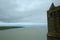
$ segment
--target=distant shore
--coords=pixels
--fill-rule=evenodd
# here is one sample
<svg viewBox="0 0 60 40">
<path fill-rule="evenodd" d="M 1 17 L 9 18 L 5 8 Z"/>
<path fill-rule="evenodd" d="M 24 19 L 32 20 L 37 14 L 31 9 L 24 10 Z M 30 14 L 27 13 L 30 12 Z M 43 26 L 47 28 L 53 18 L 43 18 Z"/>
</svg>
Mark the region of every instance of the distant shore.
<svg viewBox="0 0 60 40">
<path fill-rule="evenodd" d="M 0 26 L 0 30 L 4 30 L 16 28 L 25 28 L 21 26 Z"/>
</svg>

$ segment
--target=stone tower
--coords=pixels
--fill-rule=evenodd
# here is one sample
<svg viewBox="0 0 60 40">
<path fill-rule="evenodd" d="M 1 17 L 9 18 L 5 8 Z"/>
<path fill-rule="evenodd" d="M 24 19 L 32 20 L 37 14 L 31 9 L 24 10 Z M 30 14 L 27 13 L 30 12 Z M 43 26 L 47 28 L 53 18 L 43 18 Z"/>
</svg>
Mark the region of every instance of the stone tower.
<svg viewBox="0 0 60 40">
<path fill-rule="evenodd" d="M 52 4 L 50 8 L 47 12 L 47 16 L 48 24 L 48 29 L 47 40 L 60 40 L 60 6 L 55 7 L 53 3 Z"/>
</svg>

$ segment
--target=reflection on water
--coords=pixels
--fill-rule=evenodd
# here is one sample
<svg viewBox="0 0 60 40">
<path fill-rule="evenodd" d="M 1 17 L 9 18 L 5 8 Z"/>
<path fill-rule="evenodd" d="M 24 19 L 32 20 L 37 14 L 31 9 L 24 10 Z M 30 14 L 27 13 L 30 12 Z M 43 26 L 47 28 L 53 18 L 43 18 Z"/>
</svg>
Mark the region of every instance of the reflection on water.
<svg viewBox="0 0 60 40">
<path fill-rule="evenodd" d="M 6 30 L 0 30 L 0 40 L 47 40 L 47 35 L 46 37 L 47 31 L 47 27 L 27 27 L 23 28 L 18 28 Z"/>
</svg>

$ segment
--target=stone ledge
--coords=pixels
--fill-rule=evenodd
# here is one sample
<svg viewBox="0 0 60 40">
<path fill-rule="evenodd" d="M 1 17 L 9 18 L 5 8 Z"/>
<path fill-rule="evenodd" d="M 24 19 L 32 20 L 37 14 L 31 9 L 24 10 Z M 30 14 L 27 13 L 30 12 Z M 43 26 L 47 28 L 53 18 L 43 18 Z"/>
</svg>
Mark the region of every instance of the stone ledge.
<svg viewBox="0 0 60 40">
<path fill-rule="evenodd" d="M 59 33 L 57 32 L 48 32 L 48 37 L 53 37 L 60 38 L 60 31 Z"/>
</svg>

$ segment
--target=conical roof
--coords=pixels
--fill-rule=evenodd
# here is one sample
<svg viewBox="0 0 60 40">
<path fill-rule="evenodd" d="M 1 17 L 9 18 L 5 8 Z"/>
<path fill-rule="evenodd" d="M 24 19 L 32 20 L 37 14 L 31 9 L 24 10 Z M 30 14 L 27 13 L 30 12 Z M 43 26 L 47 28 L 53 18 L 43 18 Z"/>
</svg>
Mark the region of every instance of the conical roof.
<svg viewBox="0 0 60 40">
<path fill-rule="evenodd" d="M 55 8 L 54 3 L 52 3 L 50 9 L 51 10 Z"/>
</svg>

